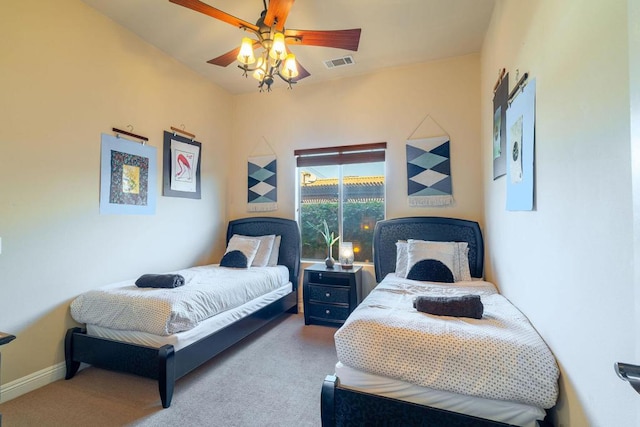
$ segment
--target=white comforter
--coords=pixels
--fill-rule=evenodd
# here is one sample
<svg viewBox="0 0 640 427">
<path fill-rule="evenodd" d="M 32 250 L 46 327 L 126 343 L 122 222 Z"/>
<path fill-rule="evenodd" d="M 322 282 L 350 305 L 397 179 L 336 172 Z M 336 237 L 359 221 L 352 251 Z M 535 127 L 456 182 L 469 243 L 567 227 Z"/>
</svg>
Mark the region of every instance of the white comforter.
<svg viewBox="0 0 640 427">
<path fill-rule="evenodd" d="M 413 281 L 397 277 L 392 273 L 385 278 L 354 311 L 335 335 L 336 348 L 339 361 L 356 369 L 405 381 L 431 388 L 486 398 L 519 402 L 543 408 L 551 408 L 557 400 L 559 371 L 554 356 L 524 315 L 496 290 L 492 283 L 481 281 L 459 282 L 452 284 Z M 484 314 L 482 319 L 430 315 L 414 310 L 411 300 L 418 295 L 452 296 L 478 293 L 484 306 Z"/>
<path fill-rule="evenodd" d="M 152 288 L 137 288 L 134 279 L 82 294 L 71 303 L 71 315 L 77 322 L 87 323 L 118 330 L 132 330 L 152 333 L 158 335 L 168 335 L 193 328 L 200 322 L 216 314 L 239 306 L 255 298 L 265 294 L 289 282 L 289 272 L 285 266 L 269 267 L 253 267 L 249 269 L 234 269 L 210 265 L 172 272 L 185 277 L 185 286 L 170 289 Z"/>
</svg>

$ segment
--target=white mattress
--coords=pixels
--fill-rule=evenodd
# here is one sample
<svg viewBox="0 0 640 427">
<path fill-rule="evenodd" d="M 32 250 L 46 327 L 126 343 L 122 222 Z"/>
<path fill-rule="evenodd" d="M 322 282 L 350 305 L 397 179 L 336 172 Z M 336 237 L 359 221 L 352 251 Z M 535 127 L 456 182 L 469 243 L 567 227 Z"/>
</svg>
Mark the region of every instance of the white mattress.
<svg viewBox="0 0 640 427">
<path fill-rule="evenodd" d="M 419 386 L 403 381 L 364 372 L 347 366 L 339 362 L 335 366 L 335 373 L 340 381 L 340 386 L 368 393 L 451 411 L 509 424 L 526 427 L 537 427 L 537 420 L 543 420 L 546 414 L 543 409 L 519 403 L 473 397 Z"/>
<path fill-rule="evenodd" d="M 350 315 L 334 336 L 338 360 L 344 364 L 363 371 L 408 382 L 425 387 L 483 398 L 516 402 L 543 408 L 551 408 L 557 400 L 559 370 L 552 353 L 524 315 L 499 293 L 491 283 L 479 281 L 448 283 L 422 282 L 405 279 L 389 274 Z M 466 294 L 480 295 L 484 308 L 483 319 L 432 315 L 419 312 L 412 305 L 413 298 L 420 295 L 441 296 L 456 296 Z"/>
<path fill-rule="evenodd" d="M 289 271 L 285 266 L 269 267 L 253 267 L 246 269 L 227 268 L 216 265 L 207 265 L 172 272 L 184 276 L 184 285 L 176 288 L 138 288 L 135 284 L 135 279 L 122 282 L 86 292 L 77 297 L 71 304 L 71 315 L 78 323 L 93 324 L 117 330 L 135 330 L 156 335 L 169 335 L 190 329 L 212 316 L 237 307 L 253 299 L 263 295 L 289 282 Z"/>
<path fill-rule="evenodd" d="M 167 344 L 173 345 L 175 352 L 212 333 L 217 331 L 246 316 L 253 313 L 284 296 L 292 292 L 292 286 L 290 282 L 285 285 L 263 296 L 248 302 L 236 308 L 223 312 L 204 321 L 194 328 L 186 331 L 170 335 L 156 335 L 146 332 L 126 330 L 115 330 L 91 324 L 86 325 L 88 335 L 148 346 L 158 348 Z"/>
</svg>

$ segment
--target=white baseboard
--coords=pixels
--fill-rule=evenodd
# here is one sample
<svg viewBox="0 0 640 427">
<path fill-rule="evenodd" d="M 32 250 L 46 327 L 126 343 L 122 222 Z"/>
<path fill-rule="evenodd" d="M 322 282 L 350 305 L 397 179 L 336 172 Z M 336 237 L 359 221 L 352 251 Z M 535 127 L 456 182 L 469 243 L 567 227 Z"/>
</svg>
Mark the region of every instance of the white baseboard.
<svg viewBox="0 0 640 427">
<path fill-rule="evenodd" d="M 58 364 L 36 372 L 3 385 L 0 390 L 0 403 L 3 403 L 56 381 L 65 378 L 66 368 L 65 361 Z"/>
</svg>

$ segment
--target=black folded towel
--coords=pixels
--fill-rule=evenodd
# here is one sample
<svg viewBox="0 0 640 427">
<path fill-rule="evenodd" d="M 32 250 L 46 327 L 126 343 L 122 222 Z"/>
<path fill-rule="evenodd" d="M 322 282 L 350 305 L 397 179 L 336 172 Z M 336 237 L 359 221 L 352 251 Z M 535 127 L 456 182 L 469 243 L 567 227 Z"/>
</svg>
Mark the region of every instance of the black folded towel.
<svg viewBox="0 0 640 427">
<path fill-rule="evenodd" d="M 136 280 L 135 285 L 141 288 L 175 288 L 184 285 L 185 280 L 184 277 L 178 274 L 144 274 Z"/>
<path fill-rule="evenodd" d="M 443 316 L 465 317 L 481 319 L 483 314 L 483 305 L 479 295 L 472 295 L 470 294 L 457 297 L 443 297 L 421 296 L 416 297 L 413 302 L 413 306 L 419 311 L 431 314 Z"/>
</svg>

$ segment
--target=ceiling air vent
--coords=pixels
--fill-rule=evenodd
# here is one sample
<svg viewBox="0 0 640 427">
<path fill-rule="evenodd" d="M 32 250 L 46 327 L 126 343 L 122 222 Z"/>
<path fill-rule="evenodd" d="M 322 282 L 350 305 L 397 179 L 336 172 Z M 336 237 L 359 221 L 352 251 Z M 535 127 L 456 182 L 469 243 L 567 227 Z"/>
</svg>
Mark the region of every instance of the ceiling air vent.
<svg viewBox="0 0 640 427">
<path fill-rule="evenodd" d="M 353 58 L 350 54 L 346 56 L 334 59 L 324 61 L 325 66 L 329 69 L 346 66 L 352 65 L 355 63 Z"/>
</svg>

